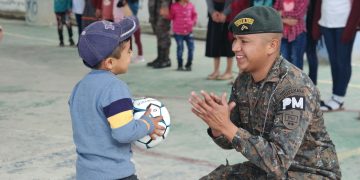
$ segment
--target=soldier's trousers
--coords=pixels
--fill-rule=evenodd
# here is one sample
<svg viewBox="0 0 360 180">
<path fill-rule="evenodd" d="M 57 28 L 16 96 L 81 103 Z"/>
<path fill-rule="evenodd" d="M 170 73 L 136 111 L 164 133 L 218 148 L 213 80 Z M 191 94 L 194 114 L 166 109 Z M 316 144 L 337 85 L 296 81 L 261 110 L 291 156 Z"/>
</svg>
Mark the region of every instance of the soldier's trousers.
<svg viewBox="0 0 360 180">
<path fill-rule="evenodd" d="M 328 178 L 320 175 L 302 172 L 288 171 L 285 177 L 281 178 L 277 178 L 271 177 L 268 176 L 265 171 L 262 170 L 253 164 L 249 162 L 245 162 L 243 163 L 231 165 L 221 165 L 209 174 L 199 179 L 202 180 L 255 180 L 278 179 L 287 179 L 296 180 L 300 179 L 315 180 L 325 180 L 330 178 Z"/>
<path fill-rule="evenodd" d="M 165 60 L 168 60 L 169 58 L 170 47 L 171 43 L 170 28 L 170 21 L 161 17 L 157 17 L 155 20 L 150 22 L 154 33 L 155 33 L 157 40 L 157 46 L 160 50 L 160 51 L 164 53 L 162 58 Z"/>
</svg>

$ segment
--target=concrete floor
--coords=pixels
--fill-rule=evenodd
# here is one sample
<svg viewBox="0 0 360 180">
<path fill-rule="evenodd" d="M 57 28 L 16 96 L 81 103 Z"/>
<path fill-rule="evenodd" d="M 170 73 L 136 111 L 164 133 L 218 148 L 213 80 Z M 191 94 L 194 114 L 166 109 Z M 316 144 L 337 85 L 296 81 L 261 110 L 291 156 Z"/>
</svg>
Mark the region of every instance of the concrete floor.
<svg viewBox="0 0 360 180">
<path fill-rule="evenodd" d="M 74 179 L 75 169 L 74 165 L 76 157 L 72 136 L 71 122 L 67 102 L 71 91 L 76 82 L 89 70 L 83 66 L 75 48 L 70 47 L 58 48 L 57 34 L 55 27 L 44 27 L 26 26 L 24 22 L 0 19 L 0 25 L 5 29 L 5 36 L 0 44 L 0 65 L 1 69 L 0 88 L 0 179 Z M 175 43 L 171 46 L 172 67 L 161 70 L 156 70 L 145 67 L 145 63 L 131 64 L 129 73 L 118 77 L 128 83 L 134 96 L 145 96 L 154 97 L 165 103 L 170 112 L 172 120 L 172 128 L 168 138 L 164 143 L 153 149 L 146 151 L 135 149 L 134 158 L 139 177 L 143 179 L 175 180 L 196 179 L 208 173 L 227 159 L 232 164 L 246 160 L 239 152 L 221 150 L 206 135 L 206 126 L 190 112 L 190 107 L 187 100 L 191 91 L 198 91 L 202 89 L 219 93 L 231 90 L 227 81 L 208 81 L 204 79 L 212 69 L 212 60 L 204 57 L 205 41 L 196 41 L 194 66 L 192 72 L 176 72 Z M 360 130 L 359 112 L 352 112 L 360 109 L 360 41 L 359 36 L 354 47 L 353 60 L 353 72 L 345 103 L 346 112 L 326 113 L 325 116 L 327 128 L 336 146 L 341 165 L 343 179 L 360 179 Z M 331 79 L 329 66 L 324 60 L 319 67 L 319 88 L 324 99 L 328 98 L 331 94 Z M 144 53 L 148 61 L 154 59 L 156 55 L 156 45 L 155 37 L 151 35 L 143 35 Z M 238 72 L 234 64 L 234 75 Z"/>
</svg>

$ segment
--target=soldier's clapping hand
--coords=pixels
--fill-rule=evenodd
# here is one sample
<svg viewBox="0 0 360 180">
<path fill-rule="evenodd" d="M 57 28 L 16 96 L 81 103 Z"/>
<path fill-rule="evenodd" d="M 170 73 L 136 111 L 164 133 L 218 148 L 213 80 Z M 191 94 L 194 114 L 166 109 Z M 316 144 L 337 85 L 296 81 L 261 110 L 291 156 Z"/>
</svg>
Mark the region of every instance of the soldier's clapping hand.
<svg viewBox="0 0 360 180">
<path fill-rule="evenodd" d="M 203 120 L 210 128 L 216 131 L 220 132 L 228 138 L 232 139 L 235 134 L 238 128 L 231 122 L 230 118 L 230 114 L 231 110 L 235 107 L 234 101 L 228 104 L 226 98 L 226 92 L 220 98 L 213 93 L 209 94 L 205 91 L 201 91 L 202 97 L 198 96 L 195 92 L 191 92 L 191 96 L 189 101 L 192 106 L 192 112 L 197 116 Z"/>
</svg>

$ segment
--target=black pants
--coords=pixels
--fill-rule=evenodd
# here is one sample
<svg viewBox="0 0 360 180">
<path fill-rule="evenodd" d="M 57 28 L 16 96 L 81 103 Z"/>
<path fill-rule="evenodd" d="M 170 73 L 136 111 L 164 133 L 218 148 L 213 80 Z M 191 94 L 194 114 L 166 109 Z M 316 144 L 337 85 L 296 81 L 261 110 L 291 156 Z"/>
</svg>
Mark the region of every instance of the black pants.
<svg viewBox="0 0 360 180">
<path fill-rule="evenodd" d="M 58 33 L 60 42 L 63 42 L 64 39 L 63 34 L 63 25 L 65 24 L 67 28 L 69 36 L 69 41 L 72 41 L 72 38 L 73 34 L 70 19 L 70 15 L 65 12 L 56 12 L 57 26 Z"/>
</svg>

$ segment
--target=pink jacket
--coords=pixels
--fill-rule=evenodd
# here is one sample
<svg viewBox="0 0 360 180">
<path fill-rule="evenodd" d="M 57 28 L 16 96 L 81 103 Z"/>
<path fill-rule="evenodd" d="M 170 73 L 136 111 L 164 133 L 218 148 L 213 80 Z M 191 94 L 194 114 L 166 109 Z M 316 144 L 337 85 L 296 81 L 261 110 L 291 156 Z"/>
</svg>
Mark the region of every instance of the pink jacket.
<svg viewBox="0 0 360 180">
<path fill-rule="evenodd" d="M 177 34 L 184 35 L 190 34 L 193 30 L 193 26 L 196 24 L 197 18 L 197 13 L 193 4 L 189 2 L 188 4 L 182 5 L 180 3 L 176 2 L 171 5 L 170 13 L 170 17 L 169 17 L 172 21 L 172 26 L 173 32 Z"/>
</svg>

